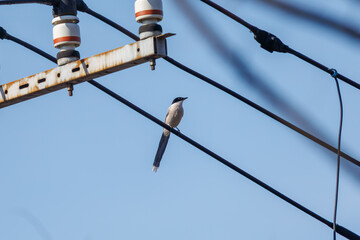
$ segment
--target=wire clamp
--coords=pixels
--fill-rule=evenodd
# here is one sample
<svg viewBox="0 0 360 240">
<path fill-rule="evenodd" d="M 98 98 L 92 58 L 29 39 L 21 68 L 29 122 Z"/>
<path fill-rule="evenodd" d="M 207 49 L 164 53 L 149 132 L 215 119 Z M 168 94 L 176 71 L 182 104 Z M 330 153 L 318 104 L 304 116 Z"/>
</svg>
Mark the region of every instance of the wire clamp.
<svg viewBox="0 0 360 240">
<path fill-rule="evenodd" d="M 330 73 L 333 78 L 337 78 L 338 77 L 338 73 L 336 69 L 328 69 L 332 72 Z"/>
<path fill-rule="evenodd" d="M 281 52 L 285 53 L 288 52 L 288 46 L 282 43 L 282 42 L 279 38 L 272 34 L 266 31 L 257 28 L 253 30 L 254 36 L 254 37 L 257 42 L 260 43 L 261 47 L 266 50 L 272 53 L 273 52 Z"/>
</svg>

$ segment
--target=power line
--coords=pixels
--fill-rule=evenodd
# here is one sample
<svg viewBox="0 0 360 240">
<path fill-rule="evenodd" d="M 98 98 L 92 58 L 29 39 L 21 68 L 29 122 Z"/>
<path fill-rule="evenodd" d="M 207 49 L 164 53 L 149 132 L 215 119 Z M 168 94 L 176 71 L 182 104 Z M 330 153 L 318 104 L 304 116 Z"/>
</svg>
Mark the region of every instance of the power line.
<svg viewBox="0 0 360 240">
<path fill-rule="evenodd" d="M 5 29 L 1 27 L 0 28 L 0 39 L 5 39 L 10 40 L 29 49 L 29 50 L 33 51 L 42 56 L 55 63 L 57 63 L 57 62 L 56 58 L 45 52 L 37 48 L 32 45 L 17 38 L 7 33 Z"/>
<path fill-rule="evenodd" d="M 316 13 L 306 9 L 283 1 L 269 0 L 257 0 L 268 5 L 286 12 L 303 19 L 309 20 L 312 22 L 314 22 L 332 29 L 334 29 L 355 39 L 360 40 L 360 32 L 351 27 L 347 26 L 346 25 L 329 18 L 320 15 Z"/>
<path fill-rule="evenodd" d="M 6 5 L 19 4 L 32 3 L 36 3 L 48 5 L 53 5 L 53 3 L 57 0 L 11 0 L 7 1 L 5 0 L 1 0 L 0 3 L 0 5 Z"/>
<path fill-rule="evenodd" d="M 215 87 L 225 92 L 261 112 L 277 121 L 282 124 L 304 136 L 309 139 L 336 154 L 337 154 L 337 149 L 329 144 L 323 141 L 302 129 L 289 122 L 266 109 L 260 106 L 246 98 L 228 88 L 205 76 L 186 66 L 182 64 L 168 56 L 163 58 L 168 62 L 172 64 L 182 70 L 194 76 Z M 139 38 L 136 35 L 130 32 L 116 23 L 97 13 L 92 15 L 102 21 L 106 19 L 104 22 L 117 29 L 135 40 Z M 359 167 L 360 167 L 360 162 L 354 158 L 343 152 L 341 152 L 341 156 Z M 81 11 L 87 12 L 90 10 L 86 10 L 78 9 Z M 95 13 L 92 9 L 91 13 Z M 89 8 L 86 6 L 87 9 L 91 9 Z"/>
<path fill-rule="evenodd" d="M 249 29 L 255 35 L 255 40 L 261 44 L 261 47 L 270 52 L 276 51 L 274 52 L 290 53 L 318 68 L 326 72 L 332 76 L 332 69 L 331 69 L 312 59 L 300 53 L 286 45 L 282 43 L 280 39 L 274 35 L 270 33 L 260 29 L 248 23 L 239 17 L 224 8 L 209 0 L 200 0 L 203 2 L 214 8 L 229 17 L 238 22 Z M 360 90 L 360 84 L 357 83 L 343 75 L 338 73 L 337 77 L 352 86 Z"/>
<path fill-rule="evenodd" d="M 132 33 L 126 29 L 117 24 L 109 19 L 100 14 L 99 14 L 96 12 L 87 7 L 84 11 L 83 9 L 83 11 L 96 18 L 97 18 L 123 33 L 131 38 L 136 41 L 139 41 L 140 39 L 138 36 Z M 79 10 L 81 11 L 80 8 Z"/>
<path fill-rule="evenodd" d="M 173 64 L 183 70 L 214 86 L 219 89 L 225 92 L 243 102 L 273 119 L 293 130 L 304 136 L 309 139 L 336 154 L 338 152 L 336 148 L 305 131 L 282 118 L 278 116 L 266 109 L 235 92 L 230 89 L 199 73 L 183 65 L 170 57 L 166 57 L 165 60 Z M 345 153 L 340 152 L 341 156 L 356 165 L 360 167 L 360 162 Z"/>
<path fill-rule="evenodd" d="M 186 19 L 190 21 L 192 26 L 196 26 L 198 32 L 212 47 L 227 63 L 228 66 L 232 66 L 232 68 L 239 77 L 241 79 L 261 93 L 261 96 L 268 100 L 273 106 L 283 111 L 292 120 L 302 125 L 306 129 L 314 134 L 323 138 L 325 134 L 321 134 L 317 127 L 312 124 L 311 121 L 298 111 L 294 110 L 290 103 L 280 96 L 278 94 L 271 85 L 267 84 L 264 78 L 252 71 L 251 68 L 238 52 L 235 54 L 233 49 L 226 46 L 223 36 L 220 36 L 220 30 L 214 31 L 209 25 L 207 21 L 205 21 L 200 12 L 196 12 L 190 5 L 189 1 L 185 0 L 176 0 L 175 2 L 186 15 Z"/>
<path fill-rule="evenodd" d="M 187 142 L 208 155 L 217 160 L 223 164 L 228 167 L 265 189 L 307 214 L 311 216 L 319 221 L 332 228 L 332 223 L 325 219 L 298 203 L 256 178 L 228 161 L 210 150 L 206 148 L 190 138 L 169 126 L 145 111 L 133 104 L 105 87 L 93 81 L 89 81 L 89 83 L 111 96 L 130 108 L 152 121 L 164 128 L 165 128 L 183 140 Z M 341 235 L 349 239 L 354 240 L 359 240 L 360 236 L 359 236 L 347 229 L 339 225 L 337 225 L 336 231 Z"/>
<path fill-rule="evenodd" d="M 291 123 L 285 120 L 253 102 L 237 93 L 209 78 L 191 69 L 171 58 L 167 56 L 164 59 L 175 66 L 192 75 L 223 91 L 243 102 L 277 121 L 302 135 L 316 143 L 320 145 L 334 153 L 337 153 L 337 149 L 332 146 L 298 127 Z M 98 13 L 92 10 L 82 1 L 78 4 L 78 10 L 85 12 L 102 21 L 108 24 L 136 41 L 140 38 L 118 24 L 105 17 Z M 356 165 L 360 167 L 360 162 L 354 158 L 343 152 L 340 152 L 341 156 Z M 241 21 L 246 25 L 250 27 L 253 26 L 240 19 L 238 20 Z"/>
<path fill-rule="evenodd" d="M 217 160 L 223 164 L 228 167 L 265 189 L 307 214 L 328 226 L 331 228 L 333 224 L 329 221 L 298 203 L 290 198 L 271 187 L 265 183 L 236 166 L 220 156 L 208 149 L 198 143 L 185 135 L 177 131 L 145 111 L 128 101 L 112 91 L 93 80 L 90 80 L 89 83 L 134 110 L 150 120 L 173 133 L 175 135 Z M 351 240 L 359 240 L 360 236 L 349 230 L 339 225 L 336 225 L 336 232 L 345 237 Z M 24 41 L 18 41 L 16 42 L 36 52 L 37 53 L 44 52 L 29 44 L 23 45 Z M 0 32 L 7 32 L 2 28 L 0 28 Z M 8 39 L 4 38 L 0 37 L 2 39 Z M 45 57 L 42 53 L 41 55 Z M 51 59 L 47 58 L 52 61 Z M 10 35 L 6 34 L 8 36 Z"/>
</svg>

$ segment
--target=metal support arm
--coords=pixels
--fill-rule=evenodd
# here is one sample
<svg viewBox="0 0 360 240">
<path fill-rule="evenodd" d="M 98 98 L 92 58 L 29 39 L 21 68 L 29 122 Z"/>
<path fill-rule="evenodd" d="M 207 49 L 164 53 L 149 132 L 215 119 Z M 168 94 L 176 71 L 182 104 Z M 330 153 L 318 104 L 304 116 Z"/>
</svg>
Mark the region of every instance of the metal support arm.
<svg viewBox="0 0 360 240">
<path fill-rule="evenodd" d="M 152 37 L 106 52 L 87 58 L 80 60 L 24 78 L 5 84 L 0 86 L 0 108 L 14 104 L 61 89 L 65 88 L 71 84 L 76 84 L 109 74 L 118 71 L 144 63 L 150 60 L 167 56 L 166 38 L 172 34 L 166 34 L 156 37 Z"/>
</svg>

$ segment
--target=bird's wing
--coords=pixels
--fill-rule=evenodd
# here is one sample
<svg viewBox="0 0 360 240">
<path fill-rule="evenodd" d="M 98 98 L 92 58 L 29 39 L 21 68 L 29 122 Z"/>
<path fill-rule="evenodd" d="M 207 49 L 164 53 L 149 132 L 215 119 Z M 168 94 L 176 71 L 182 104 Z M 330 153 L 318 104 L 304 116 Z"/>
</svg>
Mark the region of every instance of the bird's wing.
<svg viewBox="0 0 360 240">
<path fill-rule="evenodd" d="M 164 122 L 167 123 L 167 119 L 169 115 L 169 111 L 170 113 L 169 109 L 168 109 Z"/>
<path fill-rule="evenodd" d="M 159 144 L 158 148 L 153 164 L 153 171 L 156 172 L 159 167 L 160 163 L 161 160 L 166 148 L 170 135 L 165 135 L 163 131 Z"/>
</svg>

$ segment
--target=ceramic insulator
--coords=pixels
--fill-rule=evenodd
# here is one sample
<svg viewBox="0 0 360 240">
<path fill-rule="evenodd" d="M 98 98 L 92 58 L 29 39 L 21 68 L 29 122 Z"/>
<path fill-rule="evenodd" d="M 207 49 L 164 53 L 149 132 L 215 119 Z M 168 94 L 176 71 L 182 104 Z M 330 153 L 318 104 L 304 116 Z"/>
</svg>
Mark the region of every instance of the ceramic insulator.
<svg viewBox="0 0 360 240">
<path fill-rule="evenodd" d="M 79 20 L 76 16 L 70 15 L 63 15 L 65 16 L 61 16 L 55 17 L 52 21 L 53 26 L 54 24 L 53 31 L 53 36 L 54 46 L 59 49 L 63 50 L 64 49 L 74 49 L 79 46 L 80 46 L 81 42 L 80 35 L 80 29 L 78 25 Z"/>
</svg>

